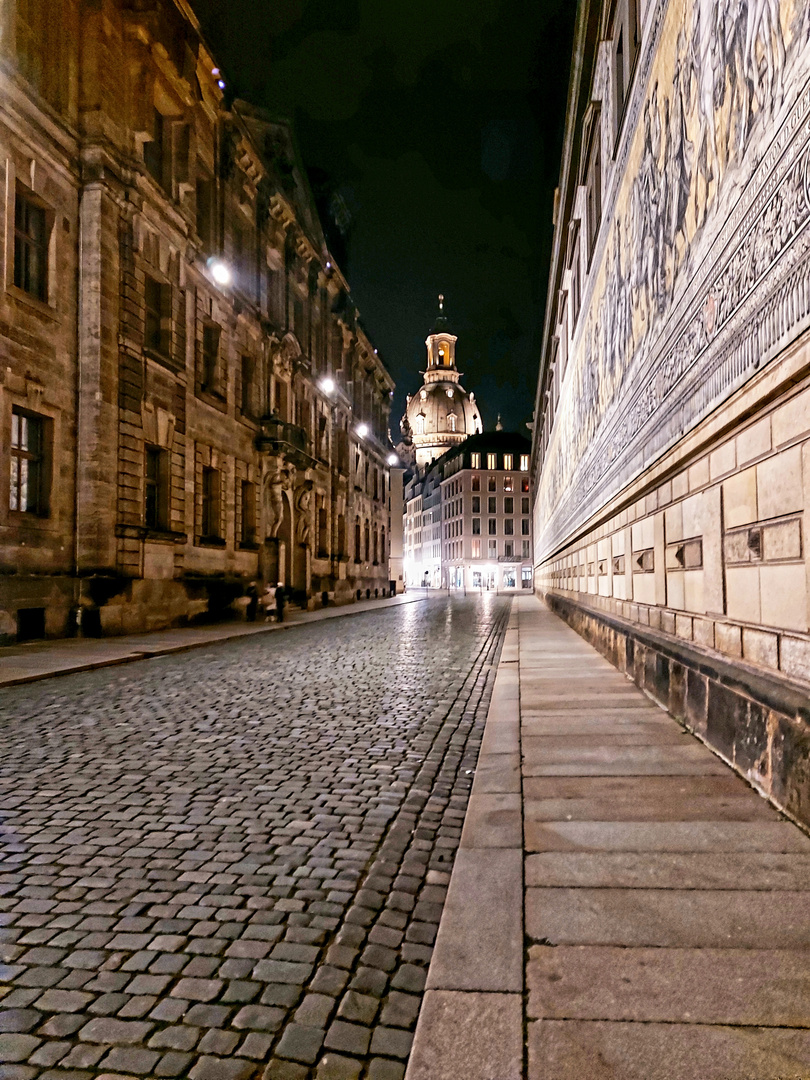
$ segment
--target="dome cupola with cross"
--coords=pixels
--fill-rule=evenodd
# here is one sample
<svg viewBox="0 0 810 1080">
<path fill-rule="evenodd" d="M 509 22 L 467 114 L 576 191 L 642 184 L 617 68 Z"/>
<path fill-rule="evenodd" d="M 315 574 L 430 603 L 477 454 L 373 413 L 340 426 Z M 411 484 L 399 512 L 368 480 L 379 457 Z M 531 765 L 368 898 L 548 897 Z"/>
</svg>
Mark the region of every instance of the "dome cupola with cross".
<svg viewBox="0 0 810 1080">
<path fill-rule="evenodd" d="M 461 385 L 455 355 L 457 338 L 450 330 L 445 310 L 444 296 L 440 294 L 438 314 L 426 339 L 427 357 L 427 368 L 423 373 L 423 385 L 416 394 L 408 396 L 406 410 L 401 427 L 411 438 L 417 466 L 423 467 L 449 449 L 482 430 L 480 411 L 473 393 L 468 393 Z"/>
</svg>

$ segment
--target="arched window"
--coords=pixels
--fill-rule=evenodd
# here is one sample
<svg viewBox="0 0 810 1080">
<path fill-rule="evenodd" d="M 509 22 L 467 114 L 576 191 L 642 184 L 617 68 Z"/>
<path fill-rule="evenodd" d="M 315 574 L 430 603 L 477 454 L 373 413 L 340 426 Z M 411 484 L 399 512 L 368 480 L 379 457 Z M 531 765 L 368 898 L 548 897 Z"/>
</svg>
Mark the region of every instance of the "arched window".
<svg viewBox="0 0 810 1080">
<path fill-rule="evenodd" d="M 360 517 L 356 515 L 355 522 L 355 562 L 358 563 L 361 561 L 361 530 Z"/>
<path fill-rule="evenodd" d="M 416 417 L 415 420 L 414 430 L 415 434 L 421 435 L 425 433 L 425 414 L 420 412 Z"/>
<path fill-rule="evenodd" d="M 386 538 L 386 531 L 384 526 L 381 530 L 380 551 L 380 561 L 385 563 L 387 559 Z"/>
<path fill-rule="evenodd" d="M 451 432 L 456 432 L 457 428 L 457 416 L 453 413 L 448 413 L 446 418 L 447 424 L 447 430 Z"/>
<path fill-rule="evenodd" d="M 379 560 L 378 557 L 379 552 L 378 545 L 378 533 L 376 524 L 373 531 L 373 561 L 374 565 L 378 565 Z"/>
<path fill-rule="evenodd" d="M 365 523 L 364 534 L 365 560 L 368 563 L 370 559 L 370 529 L 368 519 Z"/>
</svg>

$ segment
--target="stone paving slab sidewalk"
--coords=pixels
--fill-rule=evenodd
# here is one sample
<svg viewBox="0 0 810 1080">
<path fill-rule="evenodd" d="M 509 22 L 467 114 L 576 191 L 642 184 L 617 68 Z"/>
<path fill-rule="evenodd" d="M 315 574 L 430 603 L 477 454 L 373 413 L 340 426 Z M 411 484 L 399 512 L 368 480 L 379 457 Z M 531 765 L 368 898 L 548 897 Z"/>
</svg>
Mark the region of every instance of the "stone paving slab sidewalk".
<svg viewBox="0 0 810 1080">
<path fill-rule="evenodd" d="M 214 625 L 172 629 L 98 639 L 86 638 L 36 642 L 0 648 L 0 687 L 22 684 L 40 679 L 126 663 L 269 632 L 279 632 L 295 626 L 417 602 L 427 598 L 422 590 L 390 598 L 370 600 L 308 612 L 287 608 L 284 623 L 231 621 Z"/>
<path fill-rule="evenodd" d="M 406 1080 L 806 1080 L 810 1075 L 810 838 L 774 810 L 711 751 L 683 729 L 533 596 L 515 601 L 498 672 L 464 829 L 436 942 Z"/>
</svg>

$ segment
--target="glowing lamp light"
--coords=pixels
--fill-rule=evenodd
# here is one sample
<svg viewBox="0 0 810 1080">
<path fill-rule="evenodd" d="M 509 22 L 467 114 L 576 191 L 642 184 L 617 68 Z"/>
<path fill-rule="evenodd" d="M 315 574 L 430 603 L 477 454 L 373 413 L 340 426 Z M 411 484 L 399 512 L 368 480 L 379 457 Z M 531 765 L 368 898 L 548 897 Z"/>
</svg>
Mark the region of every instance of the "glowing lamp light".
<svg viewBox="0 0 810 1080">
<path fill-rule="evenodd" d="M 331 262 L 327 260 L 326 264 L 326 268 L 327 270 L 331 270 L 332 266 Z"/>
<path fill-rule="evenodd" d="M 325 394 L 329 395 L 333 393 L 335 389 L 335 383 L 333 379 L 329 377 L 325 377 L 320 383 L 320 388 Z"/>
<path fill-rule="evenodd" d="M 387 464 L 392 467 L 398 465 L 398 456 L 394 453 L 390 453 L 387 458 Z"/>
<path fill-rule="evenodd" d="M 210 260 L 208 264 L 211 275 L 216 284 L 225 287 L 229 286 L 232 282 L 232 272 L 230 267 L 224 260 L 215 258 Z"/>
<path fill-rule="evenodd" d="M 213 69 L 212 67 L 212 74 L 216 76 L 220 74 L 220 70 L 218 67 L 214 67 Z"/>
<path fill-rule="evenodd" d="M 224 81 L 220 78 L 217 83 L 217 84 L 220 89 L 224 90 L 226 85 Z"/>
<path fill-rule="evenodd" d="M 369 433 L 369 429 L 367 424 L 361 423 L 356 430 L 358 436 L 363 439 L 367 437 Z"/>
</svg>

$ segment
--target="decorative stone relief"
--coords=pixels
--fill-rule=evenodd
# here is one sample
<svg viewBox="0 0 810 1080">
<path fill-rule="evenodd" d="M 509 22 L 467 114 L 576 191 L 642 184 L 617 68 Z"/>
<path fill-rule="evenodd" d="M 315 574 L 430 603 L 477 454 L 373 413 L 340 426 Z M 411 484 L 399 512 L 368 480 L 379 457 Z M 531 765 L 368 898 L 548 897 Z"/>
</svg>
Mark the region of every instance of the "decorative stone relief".
<svg viewBox="0 0 810 1080">
<path fill-rule="evenodd" d="M 613 175 L 607 185 L 602 228 L 594 254 L 562 391 L 558 415 L 539 482 L 540 559 L 548 557 L 578 525 L 608 501 L 788 343 L 810 320 L 810 4 L 797 0 L 658 0 L 650 18 Z"/>
</svg>

